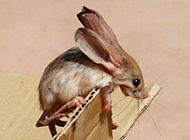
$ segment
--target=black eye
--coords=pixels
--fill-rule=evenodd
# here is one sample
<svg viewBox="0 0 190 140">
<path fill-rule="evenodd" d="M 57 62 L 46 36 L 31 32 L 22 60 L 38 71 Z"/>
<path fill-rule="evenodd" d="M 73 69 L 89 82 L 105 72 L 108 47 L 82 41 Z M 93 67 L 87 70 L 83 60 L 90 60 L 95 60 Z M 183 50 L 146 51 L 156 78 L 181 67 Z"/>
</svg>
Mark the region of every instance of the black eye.
<svg viewBox="0 0 190 140">
<path fill-rule="evenodd" d="M 136 79 L 134 81 L 133 79 L 133 84 L 136 88 L 137 87 L 140 85 L 140 79 Z"/>
</svg>

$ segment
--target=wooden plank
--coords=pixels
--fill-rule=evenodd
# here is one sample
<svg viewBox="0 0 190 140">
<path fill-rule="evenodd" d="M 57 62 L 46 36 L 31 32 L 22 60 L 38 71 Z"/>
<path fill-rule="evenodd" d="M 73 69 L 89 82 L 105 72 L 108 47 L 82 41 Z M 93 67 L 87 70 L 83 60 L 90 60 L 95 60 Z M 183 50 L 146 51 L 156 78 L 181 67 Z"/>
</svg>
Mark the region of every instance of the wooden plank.
<svg viewBox="0 0 190 140">
<path fill-rule="evenodd" d="M 148 92 L 150 96 L 148 99 L 143 100 L 143 102 L 139 102 L 139 108 L 138 105 L 137 100 L 130 97 L 125 97 L 118 88 L 112 94 L 112 103 L 113 107 L 112 110 L 113 114 L 102 114 L 101 109 L 102 104 L 100 96 L 99 91 L 94 89 L 88 96 L 85 100 L 86 102 L 85 106 L 81 108 L 76 109 L 73 114 L 70 114 L 71 118 L 68 121 L 66 127 L 57 127 L 59 133 L 53 138 L 56 140 L 96 140 L 97 138 L 101 140 L 109 140 L 113 139 L 116 140 L 120 139 L 120 140 L 124 139 L 129 131 L 132 127 L 138 118 L 157 98 L 161 92 L 161 88 L 156 84 L 152 86 L 148 87 Z M 0 106 L 1 110 L 0 115 L 0 120 L 1 124 L 0 131 L 0 138 L 5 140 L 14 139 L 24 140 L 27 139 L 33 139 L 37 140 L 44 139 L 51 139 L 49 131 L 47 127 L 36 128 L 35 124 L 42 112 L 39 108 L 37 87 L 39 82 L 38 78 L 27 77 L 8 75 L 4 74 L 0 74 Z M 112 132 L 111 128 L 112 124 L 112 120 L 120 126 Z"/>
<path fill-rule="evenodd" d="M 137 119 L 157 98 L 160 93 L 161 88 L 156 84 L 152 86 L 147 87 L 147 91 L 148 91 L 150 97 L 142 101 L 139 101 L 131 97 L 125 97 L 118 88 L 112 94 L 112 99 L 113 109 L 112 107 L 113 114 L 102 114 L 101 111 L 101 100 L 100 96 L 99 91 L 91 91 L 94 93 L 93 96 L 89 102 L 88 99 L 91 95 L 90 95 L 86 98 L 87 102 L 87 105 L 83 108 L 79 108 L 76 110 L 81 110 L 79 114 L 71 116 L 76 118 L 74 119 L 69 120 L 67 124 L 55 139 L 58 140 L 75 140 L 79 139 L 84 140 L 96 140 L 97 138 L 101 140 L 107 140 L 112 139 L 116 140 L 120 139 L 121 140 L 125 138 Z M 120 126 L 117 129 L 112 132 L 111 128 L 112 124 L 112 120 L 113 118 L 113 122 Z M 102 123 L 102 121 L 101 116 L 104 116 L 104 123 Z"/>
</svg>

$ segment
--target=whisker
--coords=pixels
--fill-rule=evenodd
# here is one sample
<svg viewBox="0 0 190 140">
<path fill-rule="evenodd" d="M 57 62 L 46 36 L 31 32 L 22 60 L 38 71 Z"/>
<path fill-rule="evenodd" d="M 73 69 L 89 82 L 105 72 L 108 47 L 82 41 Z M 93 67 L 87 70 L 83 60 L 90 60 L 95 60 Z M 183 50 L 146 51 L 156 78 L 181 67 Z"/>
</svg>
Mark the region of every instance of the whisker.
<svg viewBox="0 0 190 140">
<path fill-rule="evenodd" d="M 167 85 L 162 86 L 162 88 L 165 88 L 169 86 L 169 83 L 165 84 Z"/>
<path fill-rule="evenodd" d="M 167 69 L 169 68 L 171 63 L 170 64 L 171 61 L 170 59 L 169 66 L 168 64 L 162 72 L 161 75 L 156 78 L 152 83 L 154 83 L 158 80 L 165 74 Z"/>
<path fill-rule="evenodd" d="M 164 81 L 159 84 L 162 85 L 162 88 L 164 88 L 167 87 L 170 84 L 170 79 L 169 78 L 166 78 Z M 163 85 L 164 83 L 166 83 L 166 85 Z M 168 81 L 168 82 L 167 81 Z M 167 83 L 166 82 L 167 82 Z"/>
<path fill-rule="evenodd" d="M 155 120 L 149 110 L 148 108 L 147 110 L 152 120 L 158 131 L 162 139 L 164 139 L 160 131 L 158 126 L 155 121 Z"/>
<path fill-rule="evenodd" d="M 113 107 L 117 105 L 118 104 L 128 96 L 124 96 L 123 98 L 118 101 L 118 102 L 113 105 Z"/>
<path fill-rule="evenodd" d="M 148 64 L 143 72 L 143 75 L 145 75 L 148 68 L 152 61 L 151 57 L 152 59 L 152 48 L 150 51 L 151 53 L 149 59 Z"/>
<path fill-rule="evenodd" d="M 151 84 L 150 86 L 146 86 L 144 89 L 147 91 L 151 89 L 152 88 L 153 88 Z"/>
<path fill-rule="evenodd" d="M 166 70 L 166 68 L 161 74 L 161 75 L 156 78 L 152 83 L 154 83 L 160 79 L 164 74 Z"/>
<path fill-rule="evenodd" d="M 161 85 L 168 81 L 169 80 L 170 80 L 167 76 L 164 81 L 163 79 L 163 81 L 159 84 Z"/>
<path fill-rule="evenodd" d="M 147 109 L 147 110 L 150 117 L 156 127 L 156 129 L 157 129 L 159 133 L 161 138 L 164 140 L 164 137 L 162 135 L 162 133 L 161 133 L 159 128 L 158 125 L 157 125 L 155 120 L 149 110 L 149 106 Z M 143 100 L 141 101 L 145 104 Z"/>
<path fill-rule="evenodd" d="M 138 63 L 140 63 L 141 58 L 140 60 L 141 56 L 142 47 L 140 45 L 140 47 L 139 56 L 138 54 L 139 58 L 137 60 Z"/>
<path fill-rule="evenodd" d="M 150 90 L 154 90 L 154 88 L 158 88 L 153 86 L 154 85 L 149 85 L 151 86 L 148 86 L 144 88 L 146 90 L 144 91 L 150 92 Z M 161 90 L 161 94 L 160 92 L 161 95 L 163 87 L 160 87 L 159 93 Z"/>
<path fill-rule="evenodd" d="M 138 123 L 138 140 L 140 140 L 140 118 L 139 116 Z M 137 110 L 138 108 L 138 115 L 140 112 L 140 104 L 138 99 L 137 101 L 138 105 Z"/>
<path fill-rule="evenodd" d="M 121 114 L 121 113 L 127 109 L 127 108 L 132 102 L 134 98 L 132 98 L 128 104 L 127 103 L 127 107 L 126 105 L 125 108 L 119 112 L 119 113 L 112 117 L 114 118 Z"/>
<path fill-rule="evenodd" d="M 140 113 L 140 105 L 139 100 L 137 100 L 138 106 L 138 113 Z"/>
<path fill-rule="evenodd" d="M 170 110 L 157 101 L 155 103 L 157 104 L 167 111 L 171 113 L 172 113 Z"/>
</svg>

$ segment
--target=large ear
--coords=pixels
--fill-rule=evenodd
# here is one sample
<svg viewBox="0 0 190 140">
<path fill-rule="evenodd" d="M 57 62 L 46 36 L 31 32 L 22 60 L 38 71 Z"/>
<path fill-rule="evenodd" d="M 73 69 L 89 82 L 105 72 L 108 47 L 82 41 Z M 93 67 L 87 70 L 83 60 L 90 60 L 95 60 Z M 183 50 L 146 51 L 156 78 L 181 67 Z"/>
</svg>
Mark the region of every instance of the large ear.
<svg viewBox="0 0 190 140">
<path fill-rule="evenodd" d="M 80 12 L 77 16 L 80 21 L 83 25 L 85 27 L 90 29 L 94 31 L 98 34 L 106 41 L 112 45 L 116 47 L 120 45 L 119 44 L 115 35 L 111 28 L 110 28 L 101 15 L 97 12 L 89 9 L 85 7 L 83 7 L 82 12 Z"/>
<path fill-rule="evenodd" d="M 115 48 L 110 44 L 105 41 L 104 40 L 103 38 L 93 31 L 89 29 L 85 28 L 80 28 L 76 31 L 75 36 L 75 41 L 77 45 L 84 54 L 88 56 L 91 60 L 98 64 L 100 64 L 104 66 L 111 74 L 113 74 L 121 67 L 122 63 L 122 59 Z"/>
</svg>

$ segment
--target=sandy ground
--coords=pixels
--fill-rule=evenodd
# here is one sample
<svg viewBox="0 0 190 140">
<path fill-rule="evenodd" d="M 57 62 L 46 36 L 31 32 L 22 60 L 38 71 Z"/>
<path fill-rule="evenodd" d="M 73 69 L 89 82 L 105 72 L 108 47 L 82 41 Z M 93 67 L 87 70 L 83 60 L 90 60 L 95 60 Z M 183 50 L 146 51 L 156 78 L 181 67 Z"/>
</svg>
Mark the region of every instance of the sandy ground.
<svg viewBox="0 0 190 140">
<path fill-rule="evenodd" d="M 120 43 L 127 52 L 134 56 L 141 66 L 146 84 L 151 84 L 156 82 L 163 87 L 163 93 L 159 99 L 141 118 L 127 137 L 126 140 L 180 140 L 190 140 L 190 131 L 190 95 L 187 90 L 190 86 L 190 75 L 189 71 L 190 67 L 189 63 L 190 57 L 190 1 L 180 0 L 146 0 L 132 1 L 128 0 L 108 1 L 101 1 L 75 0 L 71 1 L 67 0 L 34 0 L 32 1 L 18 0 L 13 1 L 9 0 L 0 0 L 0 72 L 4 73 L 36 77 L 40 77 L 47 64 L 57 56 L 69 48 L 75 46 L 74 39 L 74 34 L 77 28 L 81 26 L 75 15 L 81 10 L 83 5 L 87 6 L 100 12 L 115 32 Z"/>
</svg>

